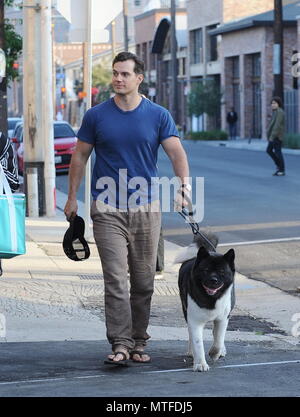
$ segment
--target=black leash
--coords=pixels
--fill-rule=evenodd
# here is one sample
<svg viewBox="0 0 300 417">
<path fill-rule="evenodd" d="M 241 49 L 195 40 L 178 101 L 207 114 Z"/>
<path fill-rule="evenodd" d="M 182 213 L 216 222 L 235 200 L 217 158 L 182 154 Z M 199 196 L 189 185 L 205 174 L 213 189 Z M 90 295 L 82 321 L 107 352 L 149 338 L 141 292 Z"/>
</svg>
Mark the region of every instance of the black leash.
<svg viewBox="0 0 300 417">
<path fill-rule="evenodd" d="M 188 203 L 188 204 L 189 209 L 183 207 L 181 211 L 182 212 L 178 211 L 178 214 L 187 222 L 188 222 L 191 228 L 194 235 L 200 235 L 210 246 L 213 250 L 215 252 L 216 252 L 216 248 L 208 238 L 200 231 L 200 227 L 198 223 L 194 220 L 193 216 L 195 212 L 195 210 L 193 210 L 192 203 L 189 197 L 182 192 L 182 196 Z"/>
</svg>

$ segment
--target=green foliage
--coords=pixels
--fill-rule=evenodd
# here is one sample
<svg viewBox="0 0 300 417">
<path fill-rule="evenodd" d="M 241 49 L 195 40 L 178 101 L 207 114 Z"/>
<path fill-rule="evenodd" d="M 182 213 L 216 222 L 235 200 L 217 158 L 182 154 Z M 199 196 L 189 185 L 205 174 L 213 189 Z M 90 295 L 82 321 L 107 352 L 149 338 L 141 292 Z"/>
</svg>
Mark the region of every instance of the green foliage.
<svg viewBox="0 0 300 417">
<path fill-rule="evenodd" d="M 283 141 L 283 146 L 286 148 L 296 149 L 300 149 L 300 135 L 298 134 L 291 134 L 291 133 L 285 135 Z"/>
<path fill-rule="evenodd" d="M 189 116 L 194 116 L 198 117 L 205 113 L 209 116 L 214 116 L 218 113 L 221 103 L 222 94 L 218 86 L 214 80 L 206 80 L 205 83 L 201 81 L 193 85 L 190 93 L 188 96 L 188 110 Z"/>
<path fill-rule="evenodd" d="M 92 80 L 92 85 L 96 87 L 103 86 L 108 86 L 111 82 L 111 72 L 100 65 L 96 65 L 98 66 L 93 67 Z"/>
<path fill-rule="evenodd" d="M 228 135 L 227 132 L 220 130 L 216 130 L 218 129 L 214 130 L 206 131 L 202 131 L 190 132 L 187 137 L 188 138 L 194 140 L 226 140 L 228 139 Z"/>
<path fill-rule="evenodd" d="M 6 78 L 7 84 L 12 80 L 18 77 L 18 69 L 13 69 L 13 64 L 19 57 L 22 52 L 22 38 L 14 30 L 14 26 L 9 23 L 6 20 L 4 24 L 5 38 L 5 45 L 4 50 L 6 57 Z"/>
<path fill-rule="evenodd" d="M 13 68 L 13 63 L 17 60 L 20 55 L 22 51 L 22 38 L 14 30 L 14 26 L 9 23 L 8 19 L 5 19 L 4 22 L 4 34 L 4 51 L 6 58 L 6 79 L 5 77 L 6 84 L 18 77 L 18 69 Z M 4 0 L 4 6 L 9 7 L 14 4 L 14 0 Z"/>
<path fill-rule="evenodd" d="M 111 94 L 113 91 L 111 85 L 107 86 L 100 86 L 99 88 L 99 92 L 96 98 L 96 102 L 99 103 L 100 103 L 109 99 Z"/>
</svg>

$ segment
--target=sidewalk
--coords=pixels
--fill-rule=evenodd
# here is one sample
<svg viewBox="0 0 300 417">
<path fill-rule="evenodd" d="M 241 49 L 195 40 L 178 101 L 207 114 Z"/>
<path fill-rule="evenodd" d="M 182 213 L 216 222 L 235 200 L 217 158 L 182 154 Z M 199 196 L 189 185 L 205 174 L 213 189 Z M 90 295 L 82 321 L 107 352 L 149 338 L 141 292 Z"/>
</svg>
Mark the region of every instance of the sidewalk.
<svg viewBox="0 0 300 417">
<path fill-rule="evenodd" d="M 0 341 L 7 342 L 85 340 L 106 340 L 103 305 L 103 280 L 101 268 L 96 248 L 92 238 L 90 243 L 91 255 L 87 261 L 81 262 L 71 261 L 64 255 L 61 242 L 68 226 L 61 209 L 58 209 L 56 218 L 38 218 L 26 220 L 27 232 L 27 254 L 3 262 L 4 275 L 0 280 L 0 313 L 6 317 L 6 334 Z M 271 341 L 281 344 L 297 345 L 299 339 L 291 335 L 293 324 L 292 318 L 295 313 L 300 313 L 299 298 L 287 294 L 262 282 L 251 280 L 237 272 L 236 277 L 236 296 L 237 302 L 233 318 L 261 319 L 269 322 L 269 329 L 273 326 L 285 333 L 273 332 L 266 334 L 250 331 L 228 330 L 227 340 L 252 341 Z M 155 290 L 153 300 L 153 315 L 149 331 L 153 340 L 187 340 L 187 331 L 182 315 L 177 286 L 177 273 L 179 266 L 172 263 L 179 246 L 165 240 L 165 270 L 163 278 L 155 281 Z M 212 340 L 211 330 L 207 328 L 205 336 L 206 340 Z M 58 207 L 62 202 L 65 196 L 58 192 Z"/>
<path fill-rule="evenodd" d="M 261 151 L 265 152 L 267 147 L 267 140 L 263 139 L 236 139 L 238 140 L 215 141 L 201 141 L 203 140 L 196 141 L 192 141 L 197 143 L 215 147 L 222 146 L 233 149 L 245 149 L 255 151 Z M 283 154 L 300 155 L 300 149 L 294 149 L 282 148 Z"/>
</svg>

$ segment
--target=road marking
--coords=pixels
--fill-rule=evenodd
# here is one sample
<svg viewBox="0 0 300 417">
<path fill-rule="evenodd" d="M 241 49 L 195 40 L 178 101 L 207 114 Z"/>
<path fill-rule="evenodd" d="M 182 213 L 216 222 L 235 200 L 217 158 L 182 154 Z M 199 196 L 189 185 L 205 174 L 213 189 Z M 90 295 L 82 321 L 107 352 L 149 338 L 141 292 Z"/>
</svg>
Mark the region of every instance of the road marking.
<svg viewBox="0 0 300 417">
<path fill-rule="evenodd" d="M 79 376 L 71 377 L 64 377 L 39 379 L 11 381 L 0 382 L 0 385 L 27 384 L 47 382 L 62 381 L 70 380 L 75 379 L 79 379 L 100 378 L 108 376 L 104 374 L 100 374 L 98 375 Z M 296 363 L 300 363 L 300 358 L 299 360 L 283 361 L 273 362 L 251 363 L 230 365 L 220 366 L 214 368 L 214 369 L 235 368 L 243 367 L 260 366 L 278 365 Z M 141 374 L 149 374 L 166 373 L 179 372 L 192 371 L 192 368 L 183 368 L 179 369 L 174 369 L 154 371 L 142 371 Z"/>
<path fill-rule="evenodd" d="M 300 221 L 284 221 L 280 222 L 268 222 L 262 223 L 242 224 L 226 225 L 214 226 L 208 227 L 210 226 L 205 226 L 201 227 L 202 232 L 208 231 L 217 233 L 218 232 L 231 232 L 236 231 L 259 230 L 263 229 L 284 228 L 300 227 Z M 184 229 L 182 228 L 177 228 L 173 229 L 165 229 L 164 234 L 166 236 L 170 236 L 187 235 L 191 233 L 189 228 Z M 188 226 L 188 223 L 185 224 Z"/>
<path fill-rule="evenodd" d="M 64 380 L 67 378 L 49 378 L 45 379 L 41 379 L 25 380 L 14 381 L 0 382 L 0 385 L 8 385 L 24 383 L 36 383 L 54 381 Z"/>
<path fill-rule="evenodd" d="M 300 241 L 300 237 L 290 237 L 292 238 L 287 238 L 269 239 L 265 240 L 249 241 L 234 242 L 228 243 L 219 244 L 218 246 L 220 247 L 231 246 L 250 245 L 266 243 L 276 243 L 283 242 L 296 241 Z"/>
<path fill-rule="evenodd" d="M 44 382 L 63 381 L 74 379 L 79 379 L 98 378 L 108 376 L 103 374 L 104 375 L 98 375 L 81 376 L 73 377 L 65 377 L 51 378 L 31 379 L 14 381 L 10 381 L 0 382 L 0 385 L 4 385 L 23 384 L 40 383 Z"/>
<path fill-rule="evenodd" d="M 287 361 L 273 362 L 252 363 L 243 364 L 229 365 L 215 367 L 214 369 L 229 368 L 247 367 L 256 366 L 277 365 L 295 363 L 300 363 L 300 359 L 298 360 Z M 179 369 L 175 369 L 156 371 L 145 371 L 142 373 L 163 373 L 178 372 L 191 371 L 194 369 L 190 368 L 183 368 Z"/>
</svg>

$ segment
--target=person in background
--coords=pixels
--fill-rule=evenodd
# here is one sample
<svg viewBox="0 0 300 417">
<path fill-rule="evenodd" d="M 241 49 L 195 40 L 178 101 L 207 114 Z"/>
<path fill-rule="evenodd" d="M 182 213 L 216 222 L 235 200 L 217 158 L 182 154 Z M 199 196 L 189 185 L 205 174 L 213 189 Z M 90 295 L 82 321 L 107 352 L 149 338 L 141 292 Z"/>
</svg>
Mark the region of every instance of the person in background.
<svg viewBox="0 0 300 417">
<path fill-rule="evenodd" d="M 282 108 L 282 102 L 280 97 L 273 97 L 271 102 L 272 110 L 272 117 L 267 133 L 268 145 L 266 150 L 267 154 L 271 157 L 274 162 L 276 166 L 276 170 L 273 174 L 273 176 L 285 176 L 285 165 L 282 153 L 282 146 L 285 128 L 285 117 L 284 112 Z"/>
<path fill-rule="evenodd" d="M 9 184 L 12 191 L 13 192 L 17 191 L 19 187 L 19 180 L 17 163 L 13 148 L 10 140 L 0 131 L 0 161 Z M 0 277 L 3 273 L 1 259 L 0 260 Z M 3 190 L 0 190 L 0 193 L 3 193 Z"/>
<path fill-rule="evenodd" d="M 227 122 L 229 126 L 229 132 L 230 140 L 235 140 L 237 135 L 237 122 L 238 118 L 237 114 L 234 109 L 234 107 L 232 107 L 230 112 L 227 113 Z"/>
</svg>

